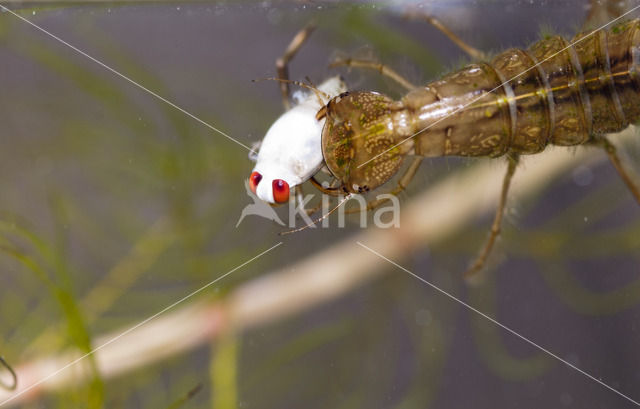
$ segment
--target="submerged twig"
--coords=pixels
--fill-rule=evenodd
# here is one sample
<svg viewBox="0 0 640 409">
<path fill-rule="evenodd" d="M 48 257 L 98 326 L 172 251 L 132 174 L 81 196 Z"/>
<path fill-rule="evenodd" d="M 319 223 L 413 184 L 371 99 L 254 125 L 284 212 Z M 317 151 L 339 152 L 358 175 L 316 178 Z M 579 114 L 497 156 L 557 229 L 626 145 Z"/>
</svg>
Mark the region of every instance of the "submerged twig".
<svg viewBox="0 0 640 409">
<path fill-rule="evenodd" d="M 339 297 L 390 270 L 375 257 L 371 257 L 358 245 L 358 241 L 374 248 L 384 248 L 386 257 L 400 259 L 425 242 L 432 244 L 444 240 L 468 224 L 473 218 L 494 209 L 500 194 L 503 169 L 488 160 L 452 175 L 416 197 L 403 208 L 399 228 L 383 230 L 373 228 L 337 243 L 304 259 L 241 285 L 222 299 L 209 302 L 198 302 L 178 308 L 129 333 L 95 353 L 95 360 L 103 379 L 112 378 L 193 348 L 220 336 L 231 329 L 237 333 L 247 329 L 266 325 L 295 314 L 299 314 Z M 574 153 L 563 149 L 552 149 L 528 161 L 527 169 L 514 176 L 513 194 L 520 197 L 533 194 L 558 176 L 577 165 L 606 159 L 606 155 L 596 150 L 580 150 Z M 16 371 L 21 374 L 21 386 L 13 393 L 0 391 L 0 404 L 67 364 L 80 355 L 76 350 L 63 354 L 42 358 L 19 366 Z M 35 398 L 47 391 L 57 390 L 86 381 L 87 368 L 81 362 L 12 400 L 10 404 L 18 404 Z M 101 345 L 124 331 L 120 330 L 95 338 L 95 345 Z M 635 133 L 632 127 L 625 132 L 617 141 L 628 140 Z M 451 200 L 464 191 L 465 200 Z"/>
</svg>

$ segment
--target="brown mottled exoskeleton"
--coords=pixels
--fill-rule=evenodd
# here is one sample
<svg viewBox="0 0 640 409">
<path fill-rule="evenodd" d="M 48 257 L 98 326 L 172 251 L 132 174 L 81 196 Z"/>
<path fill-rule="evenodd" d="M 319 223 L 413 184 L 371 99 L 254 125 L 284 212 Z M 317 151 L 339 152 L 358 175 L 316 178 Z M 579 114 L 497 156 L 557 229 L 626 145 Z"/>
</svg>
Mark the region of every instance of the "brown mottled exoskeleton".
<svg viewBox="0 0 640 409">
<path fill-rule="evenodd" d="M 540 153 L 548 145 L 570 146 L 592 144 L 603 147 L 619 173 L 640 204 L 640 192 L 622 167 L 614 147 L 606 138 L 606 134 L 620 131 L 640 118 L 640 20 L 631 20 L 604 30 L 579 34 L 570 41 L 558 36 L 545 38 L 526 49 L 508 49 L 488 62 L 469 65 L 425 86 L 414 88 L 397 102 L 378 92 L 346 92 L 331 100 L 317 115 L 326 118 L 322 136 L 323 155 L 327 167 L 340 183 L 339 188 L 323 190 L 328 193 L 361 193 L 376 189 L 390 179 L 399 169 L 406 156 L 416 155 L 393 193 L 397 193 L 404 189 L 424 157 L 445 156 L 488 157 L 495 158 L 506 155 L 508 164 L 499 205 L 488 240 L 482 253 L 467 273 L 475 272 L 482 267 L 499 232 L 509 186 L 520 155 Z M 367 63 L 348 60 L 341 64 L 361 67 Z"/>
</svg>

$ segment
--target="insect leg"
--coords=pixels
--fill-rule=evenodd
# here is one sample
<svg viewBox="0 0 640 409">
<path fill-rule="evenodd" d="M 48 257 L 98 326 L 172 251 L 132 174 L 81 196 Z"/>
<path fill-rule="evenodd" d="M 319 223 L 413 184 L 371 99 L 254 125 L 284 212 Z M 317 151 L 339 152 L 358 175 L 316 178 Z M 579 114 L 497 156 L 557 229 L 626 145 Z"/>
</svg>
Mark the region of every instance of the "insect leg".
<svg viewBox="0 0 640 409">
<path fill-rule="evenodd" d="M 417 87 L 392 69 L 381 63 L 365 60 L 349 58 L 342 58 L 336 60 L 330 64 L 330 69 L 339 66 L 344 66 L 360 68 L 367 68 L 376 70 L 382 75 L 389 77 L 408 90 L 414 89 Z M 417 11 L 407 13 L 404 17 L 411 18 L 420 18 L 426 21 L 442 32 L 453 42 L 457 45 L 474 60 L 487 60 L 487 57 L 485 53 L 469 45 L 449 29 L 441 22 L 431 16 Z"/>
<path fill-rule="evenodd" d="M 596 28 L 623 14 L 627 5 L 621 1 L 612 1 L 608 0 L 604 1 L 598 0 L 591 0 L 588 6 L 588 10 L 589 10 L 582 28 L 584 31 Z"/>
<path fill-rule="evenodd" d="M 397 185 L 389 194 L 396 196 L 403 191 L 404 191 L 412 179 L 415 175 L 421 163 L 424 158 L 421 156 L 416 156 L 413 160 L 398 182 Z M 374 209 L 386 202 L 390 200 L 388 197 L 383 199 L 378 199 L 368 202 L 366 209 L 352 209 L 344 211 L 347 214 L 355 213 L 359 213 L 362 211 L 369 211 Z"/>
<path fill-rule="evenodd" d="M 421 19 L 427 22 L 443 33 L 447 37 L 474 60 L 487 60 L 487 55 L 483 52 L 468 44 L 459 37 L 442 22 L 434 17 L 423 12 L 417 11 L 412 11 L 405 14 L 405 18 L 414 18 Z"/>
<path fill-rule="evenodd" d="M 622 179 L 637 201 L 640 205 L 640 189 L 633 181 L 624 167 L 617 153 L 616 147 L 604 136 L 601 136 L 594 140 L 594 143 L 602 147 L 605 151 L 609 159 Z"/>
<path fill-rule="evenodd" d="M 330 186 L 326 187 L 315 178 L 313 175 L 309 180 L 313 186 L 317 188 L 321 192 L 330 196 L 339 196 L 345 193 L 344 191 L 338 187 L 335 187 L 334 182 L 335 184 L 336 179 L 334 178 Z"/>
<path fill-rule="evenodd" d="M 508 168 L 503 181 L 502 189 L 499 203 L 490 232 L 489 236 L 482 251 L 473 264 L 464 274 L 465 277 L 470 277 L 480 270 L 484 265 L 492 249 L 496 239 L 500 233 L 502 220 L 506 203 L 509 187 L 519 161 L 519 155 L 515 155 L 513 156 L 508 156 Z"/>
<path fill-rule="evenodd" d="M 313 175 L 310 179 L 310 181 L 314 187 L 315 187 L 323 193 L 332 196 L 337 196 L 345 193 L 340 189 L 338 187 L 338 179 L 332 176 L 331 182 L 328 186 L 322 185 Z M 313 214 L 322 209 L 324 203 L 323 203 L 322 198 L 319 203 L 315 206 L 311 208 L 305 210 L 306 214 L 309 216 Z"/>
<path fill-rule="evenodd" d="M 400 85 L 408 90 L 412 90 L 417 87 L 392 69 L 381 63 L 373 61 L 364 60 L 349 58 L 340 58 L 333 61 L 329 66 L 330 68 L 334 68 L 338 66 L 342 66 L 372 69 L 378 71 L 381 75 L 389 77 Z"/>
<path fill-rule="evenodd" d="M 296 34 L 286 49 L 284 54 L 276 60 L 276 67 L 278 74 L 278 78 L 284 80 L 289 80 L 288 65 L 289 63 L 306 41 L 315 28 L 315 24 L 310 23 Z M 279 82 L 285 109 L 290 109 L 289 92 L 289 84 L 286 82 Z"/>
</svg>

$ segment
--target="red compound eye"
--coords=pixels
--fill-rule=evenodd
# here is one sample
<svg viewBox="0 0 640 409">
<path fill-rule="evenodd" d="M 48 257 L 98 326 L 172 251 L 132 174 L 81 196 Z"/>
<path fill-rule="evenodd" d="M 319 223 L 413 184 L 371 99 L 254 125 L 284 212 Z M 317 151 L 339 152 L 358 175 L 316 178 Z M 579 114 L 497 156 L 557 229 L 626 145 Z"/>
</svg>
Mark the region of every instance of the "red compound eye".
<svg viewBox="0 0 640 409">
<path fill-rule="evenodd" d="M 253 193 L 256 194 L 257 185 L 258 185 L 262 178 L 261 174 L 255 171 L 250 175 L 249 182 L 250 188 Z"/>
<path fill-rule="evenodd" d="M 288 183 L 281 179 L 275 179 L 272 183 L 273 193 L 274 199 L 276 203 L 286 203 L 289 199 L 290 191 Z"/>
</svg>

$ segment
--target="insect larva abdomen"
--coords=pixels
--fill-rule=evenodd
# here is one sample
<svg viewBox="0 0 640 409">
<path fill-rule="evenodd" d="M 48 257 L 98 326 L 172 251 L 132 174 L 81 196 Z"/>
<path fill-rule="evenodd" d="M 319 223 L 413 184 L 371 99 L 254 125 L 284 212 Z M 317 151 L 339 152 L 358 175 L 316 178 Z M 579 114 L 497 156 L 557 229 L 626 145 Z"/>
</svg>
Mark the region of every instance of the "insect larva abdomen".
<svg viewBox="0 0 640 409">
<path fill-rule="evenodd" d="M 593 34 L 581 33 L 569 42 L 558 35 L 538 41 L 526 50 L 510 49 L 498 55 L 488 64 L 483 63 L 470 65 L 407 95 L 402 103 L 414 113 L 413 129 L 417 132 L 428 127 L 416 140 L 416 153 L 428 156 L 450 155 L 467 156 L 499 156 L 509 151 L 517 153 L 532 154 L 543 150 L 547 144 L 566 146 L 584 144 L 594 135 L 620 131 L 640 117 L 640 20 L 632 20 L 616 26 L 608 31 L 600 30 Z M 433 113 L 437 111 L 453 111 L 455 107 L 464 107 L 450 117 L 442 119 Z M 483 93 L 483 98 L 475 101 Z"/>
<path fill-rule="evenodd" d="M 519 154 L 536 154 L 550 144 L 565 146 L 584 144 L 593 140 L 593 136 L 622 130 L 640 117 L 640 20 L 634 20 L 615 26 L 610 30 L 578 35 L 570 42 L 559 36 L 551 36 L 534 44 L 526 50 L 510 49 L 498 55 L 489 63 L 471 64 L 423 87 L 412 90 L 398 102 L 373 92 L 353 92 L 336 99 L 327 106 L 327 122 L 323 131 L 323 155 L 330 170 L 348 186 L 355 184 L 373 189 L 386 181 L 399 166 L 403 155 L 413 153 L 418 156 L 471 156 L 498 157 L 508 153 Z M 392 171 L 382 163 L 389 160 L 396 164 Z"/>
</svg>

